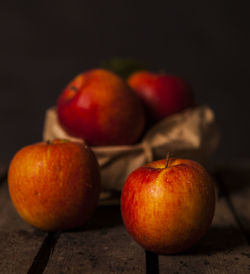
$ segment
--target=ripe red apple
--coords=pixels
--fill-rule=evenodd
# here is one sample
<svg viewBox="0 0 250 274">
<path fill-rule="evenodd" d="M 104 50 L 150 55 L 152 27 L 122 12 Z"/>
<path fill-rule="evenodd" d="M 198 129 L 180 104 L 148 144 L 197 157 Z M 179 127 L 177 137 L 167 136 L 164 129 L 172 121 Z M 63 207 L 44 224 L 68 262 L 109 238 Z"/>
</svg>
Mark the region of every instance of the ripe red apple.
<svg viewBox="0 0 250 274">
<path fill-rule="evenodd" d="M 141 135 L 145 124 L 145 117 L 144 110 L 140 101 L 123 79 L 113 73 L 103 69 L 95 69 L 83 73 L 79 75 L 71 81 L 59 97 L 57 105 L 57 110 L 59 121 L 69 135 L 82 138 L 90 145 L 100 146 L 103 145 L 125 145 L 135 143 Z"/>
<path fill-rule="evenodd" d="M 8 172 L 8 183 L 10 196 L 15 207 L 20 216 L 28 223 L 42 230 L 48 231 L 65 230 L 70 229 L 84 225 L 91 217 L 98 202 L 100 190 L 100 178 L 99 167 L 92 151 L 87 145 L 63 140 L 56 139 L 50 143 L 42 142 L 27 146 L 18 151 L 12 159 Z"/>
<path fill-rule="evenodd" d="M 162 74 L 156 74 L 151 72 L 145 71 L 139 71 L 132 74 L 128 79 L 128 83 L 130 87 L 134 90 L 143 101 L 148 112 L 149 118 L 154 121 L 155 120 L 159 120 L 173 114 L 181 111 L 188 107 L 192 107 L 194 104 L 193 92 L 191 86 L 183 79 L 179 77 L 174 75 Z"/>
<path fill-rule="evenodd" d="M 131 173 L 126 181 L 122 191 L 121 202 L 121 210 L 122 216 L 125 226 L 130 234 L 141 246 L 150 251 L 161 254 L 167 254 L 180 252 L 185 250 L 197 242 L 205 233 L 208 229 L 212 221 L 214 215 L 215 203 L 215 190 L 212 180 L 206 170 L 198 163 L 191 160 L 169 158 L 169 160 L 163 160 L 155 161 L 137 169 Z"/>
</svg>

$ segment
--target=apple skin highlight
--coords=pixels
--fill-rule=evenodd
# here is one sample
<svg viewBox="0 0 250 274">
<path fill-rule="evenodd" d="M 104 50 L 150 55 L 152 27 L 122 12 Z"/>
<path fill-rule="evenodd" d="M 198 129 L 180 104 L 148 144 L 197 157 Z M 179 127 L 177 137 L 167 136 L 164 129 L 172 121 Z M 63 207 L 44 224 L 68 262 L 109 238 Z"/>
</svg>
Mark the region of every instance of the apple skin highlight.
<svg viewBox="0 0 250 274">
<path fill-rule="evenodd" d="M 44 142 L 27 146 L 18 151 L 11 161 L 8 173 L 8 181 L 10 197 L 19 215 L 27 222 L 35 227 L 45 231 L 52 231 L 72 229 L 83 225 L 91 218 L 98 202 L 100 191 L 100 174 L 98 165 L 94 155 L 90 148 L 83 144 L 75 143 L 63 140 L 56 140 L 49 144 Z"/>
<path fill-rule="evenodd" d="M 123 79 L 113 73 L 103 69 L 94 69 L 78 75 L 70 82 L 58 98 L 57 107 L 57 112 L 60 123 L 68 134 L 79 138 L 83 138 L 89 145 L 99 146 L 118 145 L 127 145 L 136 143 L 141 136 L 145 126 L 145 113 L 141 102 L 133 91 L 131 90 Z"/>
<path fill-rule="evenodd" d="M 213 219 L 215 207 L 215 189 L 211 178 L 204 168 L 196 162 L 189 160 L 170 158 L 166 169 L 166 160 L 155 161 L 140 168 L 131 173 L 124 185 L 121 198 L 121 212 L 124 224 L 131 236 L 145 249 L 160 254 L 170 254 L 184 251 L 196 243 L 207 231 Z"/>
</svg>

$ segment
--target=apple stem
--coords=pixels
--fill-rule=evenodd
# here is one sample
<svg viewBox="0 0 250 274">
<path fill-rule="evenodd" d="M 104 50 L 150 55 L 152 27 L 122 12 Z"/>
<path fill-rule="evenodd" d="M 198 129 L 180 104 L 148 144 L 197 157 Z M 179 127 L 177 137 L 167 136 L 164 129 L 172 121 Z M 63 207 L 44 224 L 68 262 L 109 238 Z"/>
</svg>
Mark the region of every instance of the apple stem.
<svg viewBox="0 0 250 274">
<path fill-rule="evenodd" d="M 165 167 L 167 168 L 169 163 L 170 155 L 170 153 L 168 151 L 166 157 L 166 162 Z"/>
<path fill-rule="evenodd" d="M 51 143 L 50 140 L 46 140 L 46 144 L 50 144 Z"/>
</svg>

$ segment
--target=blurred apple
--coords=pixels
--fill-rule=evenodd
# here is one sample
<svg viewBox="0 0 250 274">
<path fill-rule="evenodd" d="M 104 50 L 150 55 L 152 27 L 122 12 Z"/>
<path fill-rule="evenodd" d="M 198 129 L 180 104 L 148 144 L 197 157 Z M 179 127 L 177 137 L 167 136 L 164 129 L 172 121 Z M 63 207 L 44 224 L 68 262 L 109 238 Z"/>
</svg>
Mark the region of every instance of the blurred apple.
<svg viewBox="0 0 250 274">
<path fill-rule="evenodd" d="M 121 210 L 122 216 L 125 226 L 130 234 L 141 246 L 150 251 L 161 254 L 167 254 L 180 252 L 186 250 L 198 241 L 207 231 L 212 221 L 214 215 L 215 203 L 215 190 L 212 180 L 206 170 L 198 163 L 191 160 L 169 158 L 169 160 L 161 160 L 150 163 L 137 169 L 131 173 L 124 185 L 121 198 Z"/>
<path fill-rule="evenodd" d="M 91 217 L 97 205 L 100 191 L 100 178 L 99 167 L 93 153 L 89 147 L 85 144 L 76 143 L 65 140 L 56 139 L 50 143 L 42 142 L 27 146 L 18 151 L 10 163 L 8 174 L 8 183 L 10 196 L 15 207 L 20 216 L 27 222 L 35 227 L 45 231 L 67 230 L 84 225 Z"/>
<path fill-rule="evenodd" d="M 192 107 L 194 104 L 193 92 L 191 86 L 183 79 L 179 77 L 174 75 L 162 74 L 157 74 L 147 71 L 139 71 L 132 74 L 128 79 L 128 83 L 130 87 L 134 90 L 143 101 L 148 112 L 149 119 L 153 121 L 162 119 L 168 116 L 181 111 L 188 107 Z"/>
<path fill-rule="evenodd" d="M 107 70 L 101 69 L 95 69 L 83 73 L 79 75 L 71 81 L 59 97 L 57 105 L 57 110 L 59 121 L 69 135 L 82 138 L 90 145 L 98 146 L 115 145 L 126 145 L 135 143 L 141 137 L 145 123 L 145 117 L 144 110 L 140 101 L 134 93 L 128 86 L 124 80 L 115 74 Z"/>
</svg>

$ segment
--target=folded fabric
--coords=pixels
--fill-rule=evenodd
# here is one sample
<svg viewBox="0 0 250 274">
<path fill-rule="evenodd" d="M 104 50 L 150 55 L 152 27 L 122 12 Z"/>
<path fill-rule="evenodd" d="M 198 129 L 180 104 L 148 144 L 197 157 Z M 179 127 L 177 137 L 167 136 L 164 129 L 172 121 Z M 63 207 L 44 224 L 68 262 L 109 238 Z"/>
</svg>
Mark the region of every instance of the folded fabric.
<svg viewBox="0 0 250 274">
<path fill-rule="evenodd" d="M 166 157 L 168 151 L 175 157 L 180 157 L 192 159 L 201 162 L 204 166 L 208 163 L 210 158 L 215 151 L 218 145 L 220 137 L 220 133 L 218 128 L 213 110 L 207 106 L 200 106 L 192 108 L 171 116 L 162 120 L 149 129 L 143 137 L 141 142 L 134 145 L 124 146 L 113 146 L 91 147 L 95 154 L 101 169 L 102 184 L 105 189 L 120 191 L 126 179 L 131 172 L 137 168 L 151 161 L 161 159 Z M 51 140 L 55 138 L 62 138 L 74 141 L 82 142 L 84 140 L 70 136 L 66 133 L 58 121 L 55 106 L 46 111 L 43 135 L 43 140 Z"/>
</svg>

